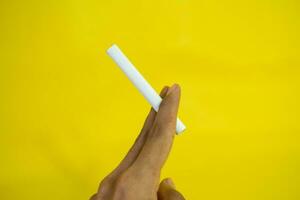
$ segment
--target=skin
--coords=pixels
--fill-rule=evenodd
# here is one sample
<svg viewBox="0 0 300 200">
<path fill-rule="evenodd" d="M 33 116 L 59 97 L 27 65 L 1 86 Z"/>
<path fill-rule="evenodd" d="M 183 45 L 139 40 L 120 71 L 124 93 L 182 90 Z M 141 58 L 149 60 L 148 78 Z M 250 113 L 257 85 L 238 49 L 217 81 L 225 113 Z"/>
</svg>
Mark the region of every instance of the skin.
<svg viewBox="0 0 300 200">
<path fill-rule="evenodd" d="M 180 89 L 179 85 L 175 84 L 171 87 L 164 87 L 160 94 L 163 99 L 158 112 L 156 113 L 152 108 L 146 119 L 143 127 L 135 142 L 125 157 L 113 171 L 101 181 L 98 192 L 91 197 L 90 200 L 184 200 L 184 198 L 175 188 L 173 181 L 169 178 L 165 179 L 159 184 L 160 178 L 161 170 L 168 156 L 171 149 L 175 134 L 176 126 L 176 121 L 180 98 Z"/>
</svg>

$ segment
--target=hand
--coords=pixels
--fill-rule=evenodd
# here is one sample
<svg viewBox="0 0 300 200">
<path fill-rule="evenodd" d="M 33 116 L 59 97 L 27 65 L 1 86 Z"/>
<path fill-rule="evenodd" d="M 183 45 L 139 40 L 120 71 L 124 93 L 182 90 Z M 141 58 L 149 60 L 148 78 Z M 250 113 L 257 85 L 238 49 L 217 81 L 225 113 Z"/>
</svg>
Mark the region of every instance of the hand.
<svg viewBox="0 0 300 200">
<path fill-rule="evenodd" d="M 168 156 L 173 142 L 176 126 L 176 120 L 180 97 L 180 89 L 179 85 L 175 84 L 171 87 L 164 87 L 160 94 L 163 99 L 160 105 L 159 111 L 156 113 L 152 108 L 139 135 L 134 144 L 116 169 L 114 170 L 101 182 L 97 193 L 90 198 L 90 200 L 184 200 L 184 198 L 175 188 L 174 184 L 171 179 L 165 179 L 159 184 L 161 170 Z"/>
</svg>

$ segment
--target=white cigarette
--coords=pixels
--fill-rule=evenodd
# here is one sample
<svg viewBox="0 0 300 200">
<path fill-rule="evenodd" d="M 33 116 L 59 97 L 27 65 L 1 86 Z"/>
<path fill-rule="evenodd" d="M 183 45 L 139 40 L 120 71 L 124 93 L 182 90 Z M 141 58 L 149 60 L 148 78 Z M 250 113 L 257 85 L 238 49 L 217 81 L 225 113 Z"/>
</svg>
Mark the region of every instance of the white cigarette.
<svg viewBox="0 0 300 200">
<path fill-rule="evenodd" d="M 151 86 L 144 78 L 129 60 L 118 47 L 117 45 L 112 45 L 107 51 L 108 54 L 115 62 L 125 74 L 129 79 L 145 98 L 150 104 L 154 109 L 154 110 L 158 112 L 159 106 L 162 100 L 161 98 Z M 186 128 L 179 118 L 177 118 L 176 129 L 176 133 L 178 134 L 184 131 Z"/>
</svg>

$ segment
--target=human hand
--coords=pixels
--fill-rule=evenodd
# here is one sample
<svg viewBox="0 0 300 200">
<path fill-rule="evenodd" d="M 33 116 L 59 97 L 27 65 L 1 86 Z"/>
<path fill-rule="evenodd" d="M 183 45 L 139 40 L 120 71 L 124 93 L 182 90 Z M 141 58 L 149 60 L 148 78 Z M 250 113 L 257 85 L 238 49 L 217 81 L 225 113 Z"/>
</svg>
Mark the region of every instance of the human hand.
<svg viewBox="0 0 300 200">
<path fill-rule="evenodd" d="M 125 157 L 121 162 L 116 169 L 112 171 L 109 175 L 104 178 L 100 185 L 97 193 L 90 198 L 90 200 L 184 200 L 184 198 L 175 188 L 174 184 L 171 179 L 165 179 L 159 185 L 161 170 L 169 154 L 173 141 L 176 128 L 176 121 L 180 97 L 180 89 L 179 85 L 175 84 L 171 87 L 164 87 L 160 94 L 163 99 L 157 114 L 152 108 L 137 139 Z"/>
</svg>

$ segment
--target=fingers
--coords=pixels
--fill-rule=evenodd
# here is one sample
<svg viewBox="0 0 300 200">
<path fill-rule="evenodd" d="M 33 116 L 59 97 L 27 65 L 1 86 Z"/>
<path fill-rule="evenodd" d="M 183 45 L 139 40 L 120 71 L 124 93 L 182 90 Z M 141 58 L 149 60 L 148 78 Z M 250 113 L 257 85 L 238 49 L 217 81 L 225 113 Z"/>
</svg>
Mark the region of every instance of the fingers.
<svg viewBox="0 0 300 200">
<path fill-rule="evenodd" d="M 151 129 L 155 119 L 156 115 L 156 113 L 152 107 L 151 110 L 151 111 L 145 122 L 141 132 L 144 133 L 142 132 L 146 132 L 146 133 Z M 160 95 L 163 99 L 166 95 L 168 90 L 168 86 L 166 86 L 161 90 Z M 150 115 L 151 113 L 151 117 Z"/>
<path fill-rule="evenodd" d="M 146 140 L 148 132 L 151 129 L 155 119 L 156 115 L 156 113 L 152 107 L 144 123 L 144 125 L 139 135 L 131 148 L 128 152 L 127 154 L 115 170 L 109 175 L 110 177 L 111 178 L 116 177 L 129 167 L 134 162 L 143 146 Z M 168 88 L 167 86 L 163 88 L 160 94 L 163 98 L 166 95 Z"/>
<path fill-rule="evenodd" d="M 157 195 L 158 196 L 158 200 L 183 200 L 185 199 L 181 193 L 176 190 L 174 182 L 170 178 L 166 178 L 168 179 L 165 179 L 160 183 L 159 188 Z"/>
<path fill-rule="evenodd" d="M 156 116 L 154 123 L 150 132 L 149 133 L 147 140 L 134 164 L 137 169 L 134 169 L 142 172 L 146 170 L 151 170 L 153 174 L 159 175 L 161 169 L 164 163 L 167 158 L 172 145 L 175 132 L 176 126 L 177 113 L 179 104 L 180 96 L 180 86 L 176 84 L 169 88 L 167 93 L 161 104 Z"/>
<path fill-rule="evenodd" d="M 174 135 L 176 128 L 176 121 L 180 98 L 180 86 L 176 84 L 175 84 L 168 90 L 166 98 L 165 97 L 160 105 L 159 110 L 157 114 L 157 118 L 155 120 L 155 124 L 159 130 L 157 133 L 159 134 Z"/>
</svg>

